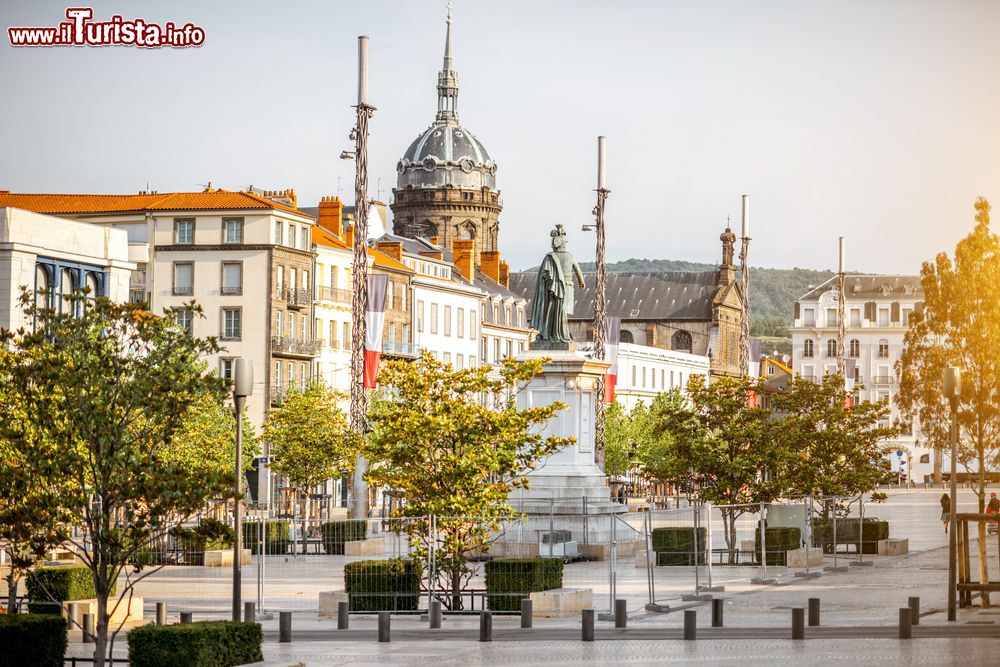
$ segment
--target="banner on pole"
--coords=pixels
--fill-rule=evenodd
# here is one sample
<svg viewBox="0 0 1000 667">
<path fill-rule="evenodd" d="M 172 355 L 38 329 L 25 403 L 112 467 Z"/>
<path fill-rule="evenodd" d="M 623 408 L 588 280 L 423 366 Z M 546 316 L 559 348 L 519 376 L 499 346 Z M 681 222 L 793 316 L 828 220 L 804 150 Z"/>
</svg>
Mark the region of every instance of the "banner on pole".
<svg viewBox="0 0 1000 667">
<path fill-rule="evenodd" d="M 383 333 L 388 282 L 388 276 L 381 274 L 370 274 L 367 279 L 367 306 L 365 319 L 364 388 L 371 389 L 376 387 Z"/>
<path fill-rule="evenodd" d="M 605 393 L 604 399 L 606 403 L 613 403 L 615 396 L 615 390 L 618 371 L 618 351 L 619 349 L 621 318 L 607 315 L 606 320 L 606 329 L 605 360 L 610 363 L 604 383 Z"/>
</svg>

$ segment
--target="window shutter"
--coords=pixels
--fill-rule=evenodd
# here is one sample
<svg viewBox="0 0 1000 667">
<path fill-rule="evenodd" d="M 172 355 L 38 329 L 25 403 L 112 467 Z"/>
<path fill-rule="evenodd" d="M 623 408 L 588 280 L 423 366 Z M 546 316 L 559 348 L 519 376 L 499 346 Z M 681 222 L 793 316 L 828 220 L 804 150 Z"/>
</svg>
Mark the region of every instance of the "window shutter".
<svg viewBox="0 0 1000 667">
<path fill-rule="evenodd" d="M 801 310 L 799 301 L 794 304 L 794 319 L 800 319 L 801 315 L 800 314 L 800 310 Z"/>
<path fill-rule="evenodd" d="M 900 322 L 900 306 L 899 302 L 892 302 L 891 309 L 890 318 L 892 322 Z"/>
<path fill-rule="evenodd" d="M 865 303 L 865 319 L 869 321 L 875 321 L 876 317 L 876 304 L 873 300 Z"/>
<path fill-rule="evenodd" d="M 923 307 L 924 305 L 922 301 L 919 301 L 915 303 L 914 308 L 914 313 L 917 314 L 922 314 L 923 312 Z"/>
</svg>

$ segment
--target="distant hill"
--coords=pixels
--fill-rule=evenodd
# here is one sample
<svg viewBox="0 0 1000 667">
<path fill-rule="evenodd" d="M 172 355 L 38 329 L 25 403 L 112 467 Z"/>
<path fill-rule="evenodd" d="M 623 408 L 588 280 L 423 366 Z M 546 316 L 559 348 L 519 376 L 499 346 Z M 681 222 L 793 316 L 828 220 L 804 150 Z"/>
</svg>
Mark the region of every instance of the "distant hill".
<svg viewBox="0 0 1000 667">
<path fill-rule="evenodd" d="M 806 293 L 812 285 L 819 285 L 834 276 L 833 271 L 821 271 L 797 268 L 783 269 L 750 267 L 751 320 L 751 334 L 755 336 L 769 336 L 785 338 L 790 335 L 788 329 L 792 323 L 795 300 Z M 718 268 L 713 264 L 663 259 L 629 259 L 608 264 L 608 270 L 612 272 L 711 271 Z M 586 271 L 594 270 L 593 262 L 580 265 Z"/>
</svg>

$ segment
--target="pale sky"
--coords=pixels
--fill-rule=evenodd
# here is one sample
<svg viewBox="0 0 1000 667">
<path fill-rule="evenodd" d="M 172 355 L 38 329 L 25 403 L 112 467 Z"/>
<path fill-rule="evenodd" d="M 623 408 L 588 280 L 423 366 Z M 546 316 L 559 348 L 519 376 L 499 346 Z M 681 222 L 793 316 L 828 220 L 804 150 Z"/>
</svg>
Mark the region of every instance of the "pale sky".
<svg viewBox="0 0 1000 667">
<path fill-rule="evenodd" d="M 453 57 L 460 76 L 460 121 L 482 141 L 496 162 L 503 201 L 499 247 L 515 269 L 537 265 L 548 246 L 548 229 L 562 222 L 579 261 L 592 259 L 593 237 L 578 230 L 593 219 L 597 134 L 608 136 L 608 259 L 663 258 L 716 262 L 727 215 L 738 232 L 741 193 L 752 196 L 751 263 L 756 266 L 834 268 L 837 236 L 847 236 L 848 270 L 916 274 L 922 261 L 953 246 L 971 228 L 975 196 L 989 196 L 1000 214 L 1000 3 L 993 0 L 733 0 L 497 1 L 455 0 Z M 294 187 L 303 207 L 339 190 L 353 204 L 353 163 L 337 159 L 348 142 L 356 96 L 356 35 L 371 36 L 371 102 L 379 108 L 370 124 L 370 195 L 389 199 L 398 157 L 434 117 L 445 26 L 444 0 L 93 2 L 96 21 L 116 13 L 153 22 L 196 23 L 207 32 L 204 47 L 183 50 L 112 47 L 11 48 L 6 27 L 57 25 L 68 4 L 46 0 L 4 0 L 0 5 L 0 188 L 20 192 L 119 192 L 196 190 L 207 181 L 225 189 Z"/>
</svg>

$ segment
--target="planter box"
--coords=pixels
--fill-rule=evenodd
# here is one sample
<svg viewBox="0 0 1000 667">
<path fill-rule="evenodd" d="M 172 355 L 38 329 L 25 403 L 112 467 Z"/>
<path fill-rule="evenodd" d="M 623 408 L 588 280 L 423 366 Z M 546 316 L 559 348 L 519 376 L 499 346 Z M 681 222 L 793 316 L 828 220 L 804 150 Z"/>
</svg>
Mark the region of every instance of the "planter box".
<svg viewBox="0 0 1000 667">
<path fill-rule="evenodd" d="M 133 595 L 131 599 L 126 598 L 122 600 L 115 611 L 111 613 L 115 606 L 116 601 L 113 597 L 108 599 L 109 625 L 114 625 L 122 622 L 131 623 L 141 623 L 143 619 L 143 600 L 141 596 Z M 62 603 L 63 615 L 68 618 L 67 611 L 69 604 L 76 604 L 75 622 L 82 625 L 82 616 L 86 613 L 92 614 L 95 618 L 96 625 L 97 599 L 70 600 Z M 69 630 L 79 630 L 79 626 L 71 626 Z"/>
<path fill-rule="evenodd" d="M 206 567 L 232 567 L 233 563 L 233 549 L 226 549 L 224 550 L 209 550 L 204 552 L 204 560 L 203 565 Z M 251 551 L 248 547 L 241 550 L 241 565 L 247 565 L 251 564 Z"/>
<path fill-rule="evenodd" d="M 344 542 L 344 555 L 349 556 L 357 556 L 384 555 L 386 551 L 386 544 L 384 538 L 373 538 L 373 539 L 350 541 Z"/>
<path fill-rule="evenodd" d="M 490 544 L 489 551 L 489 555 L 495 558 L 535 558 L 539 556 L 539 544 L 536 542 L 519 542 L 497 541 Z"/>
<path fill-rule="evenodd" d="M 891 556 L 904 555 L 908 553 L 908 538 L 886 538 L 888 539 L 879 540 L 877 546 L 877 555 L 882 556 Z"/>
<path fill-rule="evenodd" d="M 800 568 L 820 566 L 824 563 L 822 549 L 817 547 L 808 549 L 802 548 L 785 551 L 786 561 L 786 566 L 790 568 Z"/>
<path fill-rule="evenodd" d="M 319 593 L 319 610 L 318 614 L 320 618 L 335 619 L 338 617 L 338 602 L 349 602 L 349 594 L 345 591 L 328 591 Z"/>
<path fill-rule="evenodd" d="M 542 618 L 574 618 L 580 615 L 581 610 L 593 608 L 593 598 L 592 589 L 559 588 L 550 590 L 533 592 L 529 595 L 532 602 L 532 611 L 534 616 Z"/>
<path fill-rule="evenodd" d="M 586 559 L 601 561 L 606 561 L 610 559 L 611 547 L 609 543 L 578 545 L 579 555 Z M 633 540 L 629 541 L 619 541 L 616 546 L 616 554 L 618 559 L 631 557 L 636 554 L 640 549 L 641 542 Z M 547 547 L 542 547 L 541 553 L 542 557 L 547 555 Z"/>
</svg>

